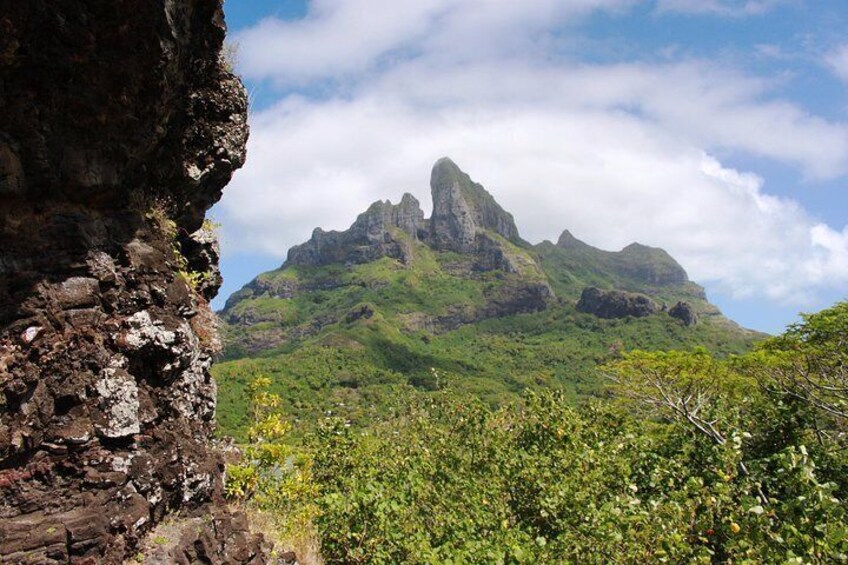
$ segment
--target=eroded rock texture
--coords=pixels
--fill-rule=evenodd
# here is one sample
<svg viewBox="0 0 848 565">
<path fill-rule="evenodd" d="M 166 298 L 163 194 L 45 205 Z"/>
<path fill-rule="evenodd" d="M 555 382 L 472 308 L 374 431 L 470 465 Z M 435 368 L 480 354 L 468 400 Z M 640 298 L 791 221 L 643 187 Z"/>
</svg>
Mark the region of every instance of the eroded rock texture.
<svg viewBox="0 0 848 565">
<path fill-rule="evenodd" d="M 315 229 L 310 240 L 289 250 L 286 264 L 296 266 L 319 266 L 337 263 L 349 263 L 358 264 L 370 262 L 383 257 L 389 257 L 406 262 L 411 261 L 413 252 L 409 241 L 415 241 L 426 224 L 419 202 L 411 194 L 405 193 L 399 204 L 394 205 L 388 200 L 374 202 L 364 213 L 360 214 L 348 230 L 327 232 L 319 228 Z"/>
<path fill-rule="evenodd" d="M 0 0 L 0 395 L 0 563 L 119 563 L 134 553 L 141 537 L 173 510 L 201 515 L 214 509 L 219 522 L 228 521 L 220 499 L 223 460 L 209 447 L 215 407 L 215 386 L 208 371 L 216 341 L 207 300 L 218 290 L 217 250 L 202 226 L 205 211 L 219 198 L 233 171 L 243 163 L 247 132 L 245 90 L 219 57 L 225 33 L 220 0 Z M 246 534 L 217 540 L 214 528 L 206 542 L 228 563 L 261 562 L 260 539 Z"/>
<path fill-rule="evenodd" d="M 589 313 L 601 318 L 610 319 L 630 317 L 645 317 L 659 312 L 660 308 L 651 298 L 643 294 L 616 290 L 604 290 L 594 287 L 587 287 L 583 291 L 576 307 L 578 311 Z"/>
<path fill-rule="evenodd" d="M 474 182 L 450 158 L 442 158 L 434 165 L 431 175 L 431 188 L 433 203 L 433 212 L 430 221 L 430 238 L 435 248 L 465 253 L 476 251 L 478 230 L 489 230 L 514 243 L 522 242 L 511 214 L 505 211 L 482 186 Z"/>
<path fill-rule="evenodd" d="M 694 326 L 698 321 L 698 316 L 694 308 L 688 302 L 680 301 L 673 306 L 668 312 L 670 316 L 679 320 L 686 326 Z"/>
</svg>

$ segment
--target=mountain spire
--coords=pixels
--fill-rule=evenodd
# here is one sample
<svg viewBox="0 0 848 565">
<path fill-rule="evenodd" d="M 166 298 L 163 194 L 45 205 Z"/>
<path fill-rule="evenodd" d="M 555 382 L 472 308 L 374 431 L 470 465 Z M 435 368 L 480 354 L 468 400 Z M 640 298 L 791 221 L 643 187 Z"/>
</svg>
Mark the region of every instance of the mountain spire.
<svg viewBox="0 0 848 565">
<path fill-rule="evenodd" d="M 430 237 L 435 248 L 469 253 L 475 249 L 478 230 L 490 230 L 515 243 L 522 243 L 511 214 L 505 211 L 481 185 L 476 183 L 449 158 L 445 157 L 436 161 L 431 174 L 431 189 L 433 204 L 433 211 L 430 223 Z"/>
</svg>

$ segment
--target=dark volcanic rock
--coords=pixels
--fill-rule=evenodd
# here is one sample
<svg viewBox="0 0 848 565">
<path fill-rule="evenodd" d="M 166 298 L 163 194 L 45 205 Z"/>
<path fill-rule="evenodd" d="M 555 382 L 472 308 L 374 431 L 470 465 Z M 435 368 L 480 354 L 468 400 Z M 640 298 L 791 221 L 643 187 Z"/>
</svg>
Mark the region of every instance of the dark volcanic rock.
<svg viewBox="0 0 848 565">
<path fill-rule="evenodd" d="M 219 245 L 213 226 L 205 224 L 194 233 L 182 233 L 179 238 L 180 248 L 187 259 L 186 264 L 187 271 L 201 274 L 196 283 L 196 287 L 199 293 L 208 301 L 215 297 L 223 281 L 218 265 L 220 256 Z"/>
<path fill-rule="evenodd" d="M 347 323 L 351 323 L 361 319 L 370 319 L 375 313 L 372 307 L 368 305 L 362 305 L 350 311 L 345 315 L 344 320 Z"/>
<path fill-rule="evenodd" d="M 657 313 L 660 309 L 658 305 L 646 295 L 615 290 L 603 290 L 593 287 L 585 288 L 577 305 L 579 311 L 592 314 L 598 317 L 608 319 L 629 317 L 643 317 Z"/>
<path fill-rule="evenodd" d="M 0 0 L 0 241 L 0 563 L 120 563 L 134 552 L 143 535 L 171 511 L 212 506 L 220 516 L 229 516 L 220 501 L 223 465 L 220 456 L 210 447 L 216 392 L 209 370 L 215 339 L 207 302 L 218 290 L 217 251 L 209 234 L 197 234 L 206 210 L 218 200 L 233 171 L 243 163 L 247 134 L 245 93 L 238 79 L 226 70 L 219 56 L 225 32 L 220 0 L 181 2 L 125 0 L 94 1 Z M 228 554 L 228 542 L 213 528 L 204 544 L 222 556 L 217 562 L 246 563 L 239 555 L 261 560 L 260 539 L 246 534 L 235 553 Z M 197 271 L 198 289 L 187 284 L 186 274 Z"/>
<path fill-rule="evenodd" d="M 698 321 L 698 317 L 693 307 L 687 302 L 680 301 L 667 312 L 672 317 L 681 320 L 685 326 L 690 326 L 695 325 Z"/>
<path fill-rule="evenodd" d="M 475 183 L 448 158 L 442 158 L 434 165 L 431 175 L 431 190 L 434 208 L 430 219 L 429 236 L 434 248 L 465 253 L 474 252 L 477 248 L 477 235 L 479 230 L 490 230 L 515 243 L 522 243 L 512 215 L 505 211 L 481 185 Z"/>
<path fill-rule="evenodd" d="M 249 565 L 257 565 L 268 562 L 266 556 L 269 548 L 264 544 L 256 544 L 244 515 L 234 515 L 222 512 L 212 504 L 193 511 L 191 516 L 183 517 L 161 524 L 152 531 L 141 552 L 144 556 L 143 564 L 148 565 L 187 565 L 197 563 L 207 564 L 214 563 L 220 564 L 239 563 Z"/>
<path fill-rule="evenodd" d="M 425 226 L 424 215 L 417 200 L 407 192 L 397 206 L 388 201 L 379 201 L 372 204 L 366 212 L 362 213 L 348 230 L 341 232 L 334 231 L 326 232 L 319 228 L 315 229 L 310 240 L 289 250 L 286 265 L 318 266 L 336 263 L 366 263 L 384 257 L 391 257 L 407 263 L 411 258 L 412 251 L 408 240 L 416 241 L 419 233 Z M 398 231 L 405 233 L 406 237 L 399 237 Z"/>
</svg>

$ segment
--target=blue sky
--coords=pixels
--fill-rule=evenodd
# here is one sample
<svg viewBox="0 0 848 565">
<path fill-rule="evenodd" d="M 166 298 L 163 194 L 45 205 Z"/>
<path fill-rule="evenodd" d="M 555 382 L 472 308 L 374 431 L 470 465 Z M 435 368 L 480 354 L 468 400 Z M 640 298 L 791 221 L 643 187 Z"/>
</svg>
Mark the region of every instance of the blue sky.
<svg viewBox="0 0 848 565">
<path fill-rule="evenodd" d="M 729 317 L 748 327 L 777 333 L 801 311 L 814 311 L 848 296 L 848 33 L 848 4 L 842 0 L 420 0 L 408 3 L 393 0 L 225 0 L 231 42 L 237 44 L 238 66 L 250 93 L 252 115 L 248 160 L 211 214 L 222 224 L 224 286 L 215 306 L 261 271 L 279 267 L 288 248 L 307 239 L 313 228 L 344 229 L 375 199 L 397 199 L 411 191 L 429 211 L 428 169 L 438 157 L 449 155 L 515 215 L 520 231 L 528 241 L 554 240 L 566 228 L 589 244 L 615 250 L 635 241 L 668 249 Z"/>
</svg>

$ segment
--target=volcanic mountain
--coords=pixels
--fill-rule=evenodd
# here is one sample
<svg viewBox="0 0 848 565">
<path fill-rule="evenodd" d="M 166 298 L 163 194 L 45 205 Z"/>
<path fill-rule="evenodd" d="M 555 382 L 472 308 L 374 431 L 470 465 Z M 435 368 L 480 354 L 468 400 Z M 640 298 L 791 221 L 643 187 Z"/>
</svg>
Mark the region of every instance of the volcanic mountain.
<svg viewBox="0 0 848 565">
<path fill-rule="evenodd" d="M 527 387 L 548 386 L 563 388 L 577 397 L 598 392 L 597 365 L 624 349 L 690 348 L 698 345 L 722 353 L 740 352 L 760 336 L 729 321 L 707 299 L 703 288 L 690 280 L 682 266 L 663 250 L 634 243 L 617 252 L 604 251 L 582 242 L 565 230 L 556 243 L 546 241 L 534 246 L 522 239 L 512 216 L 450 159 L 442 158 L 434 165 L 430 181 L 433 209 L 428 219 L 411 193 L 403 195 L 399 203 L 376 201 L 344 232 L 315 229 L 309 241 L 291 248 L 282 268 L 262 274 L 231 296 L 220 314 L 227 331 L 226 361 L 217 368 L 221 391 L 220 417 L 226 428 L 236 431 L 243 422 L 241 386 L 257 371 L 270 374 L 296 417 L 320 410 L 338 410 L 357 420 L 378 416 L 387 392 L 408 385 L 434 389 L 449 381 L 456 387 L 473 390 L 493 404 Z"/>
</svg>

